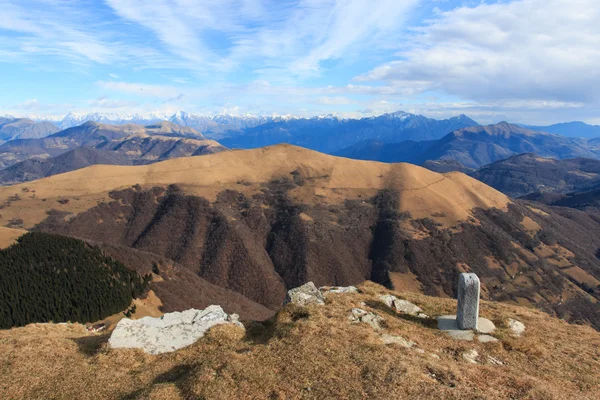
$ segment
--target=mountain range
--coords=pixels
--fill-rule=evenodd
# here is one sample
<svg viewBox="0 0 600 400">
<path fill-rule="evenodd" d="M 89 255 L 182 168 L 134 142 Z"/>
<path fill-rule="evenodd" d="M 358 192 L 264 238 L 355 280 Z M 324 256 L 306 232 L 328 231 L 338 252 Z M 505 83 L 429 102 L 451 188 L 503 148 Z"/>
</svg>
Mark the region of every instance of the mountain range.
<svg viewBox="0 0 600 400">
<path fill-rule="evenodd" d="M 600 138 L 600 125 L 591 125 L 578 121 L 561 123 L 547 126 L 540 126 L 522 125 L 525 127 L 534 130 L 558 134 L 569 137 L 575 137 L 592 139 L 590 138 Z"/>
<path fill-rule="evenodd" d="M 293 119 L 285 121 L 275 121 L 244 130 L 243 134 L 227 136 L 220 139 L 221 144 L 231 148 L 256 148 L 281 143 L 289 143 L 325 153 L 335 153 L 346 147 L 368 140 L 376 140 L 383 143 L 392 143 L 405 140 L 414 140 L 418 141 L 438 139 L 451 132 L 461 128 L 477 125 L 477 123 L 464 115 L 443 120 L 436 120 L 419 115 L 411 114 L 400 111 L 375 117 L 364 118 L 359 120 L 330 118 Z"/>
<path fill-rule="evenodd" d="M 459 129 L 438 140 L 417 142 L 413 141 L 405 141 L 397 143 L 388 143 L 371 140 L 359 143 L 335 153 L 336 155 L 358 159 L 388 162 L 408 162 L 416 164 L 422 164 L 429 160 L 452 160 L 459 163 L 465 167 L 475 169 L 499 160 L 505 159 L 513 155 L 524 153 L 535 153 L 543 157 L 550 157 L 559 159 L 580 157 L 593 158 L 600 158 L 600 152 L 597 147 L 596 142 L 578 138 L 569 138 L 564 136 L 535 131 L 504 122 L 498 124 L 483 126 L 475 126 Z"/>
<path fill-rule="evenodd" d="M 61 130 L 57 126 L 50 122 L 46 121 L 37 122 L 27 118 L 4 118 L 0 117 L 0 143 L 17 139 L 23 139 L 40 138 L 48 136 Z"/>
<path fill-rule="evenodd" d="M 141 166 L 97 165 L 22 184 L 0 188 L 0 224 L 13 228 L 23 228 L 71 236 L 115 247 L 150 253 L 174 262 L 213 285 L 229 290 L 272 311 L 281 306 L 286 290 L 310 280 L 319 285 L 351 285 L 368 279 L 390 287 L 406 287 L 435 296 L 453 296 L 458 273 L 468 270 L 481 276 L 484 299 L 536 306 L 571 321 L 585 321 L 600 329 L 600 313 L 590 296 L 600 300 L 600 260 L 595 256 L 600 248 L 600 219 L 594 214 L 569 208 L 554 207 L 511 199 L 487 185 L 461 173 L 439 174 L 411 164 L 388 164 L 345 159 L 287 145 L 250 150 L 229 151 L 197 157 L 183 157 Z M 162 299 L 164 307 L 191 307 L 183 295 L 167 294 L 179 287 L 179 277 L 166 273 L 150 287 L 172 284 Z"/>
<path fill-rule="evenodd" d="M 120 125 L 107 125 L 89 121 L 82 125 L 64 130 L 40 139 L 19 139 L 10 141 L 0 145 L 0 161 L 6 168 L 24 161 L 35 158 L 42 161 L 82 147 L 96 147 L 101 150 L 110 151 L 120 154 L 114 159 L 127 160 L 131 164 L 145 163 L 175 157 L 206 154 L 226 149 L 215 141 L 205 139 L 203 135 L 191 128 L 178 125 L 164 121 L 156 124 L 144 126 L 132 124 Z M 14 167 L 12 172 L 22 167 L 31 165 L 31 162 Z"/>
<path fill-rule="evenodd" d="M 581 158 L 573 158 L 560 160 L 540 157 L 538 154 L 526 153 L 510 157 L 490 164 L 470 173 L 471 176 L 483 182 L 512 197 L 520 197 L 534 193 L 565 193 L 586 191 L 600 184 L 600 160 Z"/>
</svg>

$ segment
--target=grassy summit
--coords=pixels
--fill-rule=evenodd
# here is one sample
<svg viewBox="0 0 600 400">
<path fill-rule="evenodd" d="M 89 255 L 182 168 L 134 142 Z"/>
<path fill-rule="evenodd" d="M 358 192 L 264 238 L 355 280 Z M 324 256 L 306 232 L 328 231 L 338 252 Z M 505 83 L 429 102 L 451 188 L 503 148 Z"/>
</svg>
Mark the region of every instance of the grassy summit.
<svg viewBox="0 0 600 400">
<path fill-rule="evenodd" d="M 325 305 L 302 308 L 290 303 L 270 321 L 249 324 L 246 332 L 230 326 L 217 327 L 194 345 L 169 354 L 151 356 L 137 350 L 112 350 L 107 348 L 108 334 L 90 335 L 79 325 L 59 325 L 39 324 L 0 332 L 0 395 L 3 399 L 46 398 L 199 399 L 288 399 L 361 398 L 384 399 L 406 398 L 441 399 L 595 399 L 600 388 L 600 333 L 586 326 L 570 325 L 541 312 L 505 304 L 483 301 L 480 315 L 493 320 L 498 328 L 494 335 L 501 340 L 495 343 L 457 341 L 435 328 L 435 321 L 398 314 L 379 301 L 379 295 L 390 291 L 371 283 L 364 283 L 359 294 L 329 294 Z M 418 304 L 431 317 L 455 312 L 455 300 L 430 297 L 419 294 L 404 293 L 396 295 Z M 380 332 L 365 323 L 352 324 L 347 317 L 354 306 L 375 313 L 384 318 Z M 382 343 L 383 334 L 399 336 L 415 343 L 412 348 Z M 522 337 L 514 337 L 507 325 L 508 318 L 518 319 L 527 326 Z M 474 349 L 477 353 L 474 364 L 465 359 Z"/>
</svg>

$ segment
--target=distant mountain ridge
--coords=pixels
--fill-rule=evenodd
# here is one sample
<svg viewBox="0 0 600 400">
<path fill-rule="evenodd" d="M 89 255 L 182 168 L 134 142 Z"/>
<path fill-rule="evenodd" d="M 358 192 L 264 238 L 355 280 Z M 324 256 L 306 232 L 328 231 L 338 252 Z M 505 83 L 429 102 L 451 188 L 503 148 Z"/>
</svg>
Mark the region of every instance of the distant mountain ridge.
<svg viewBox="0 0 600 400">
<path fill-rule="evenodd" d="M 600 184 L 600 160 L 581 158 L 575 158 L 560 160 L 544 158 L 532 153 L 517 155 L 485 166 L 476 171 L 470 173 L 471 176 L 512 197 L 520 197 L 534 193 L 566 193 L 586 190 Z"/>
<path fill-rule="evenodd" d="M 416 143 L 412 141 L 406 141 L 382 145 L 372 141 L 366 141 L 344 149 L 334 154 L 341 156 L 360 159 L 389 162 L 407 162 L 420 165 L 429 160 L 454 160 L 468 168 L 478 168 L 520 153 L 535 153 L 541 156 L 560 159 L 580 157 L 591 158 L 600 158 L 600 150 L 584 139 L 570 138 L 558 135 L 535 131 L 505 122 L 492 125 L 467 127 L 455 131 L 438 140 Z"/>
<path fill-rule="evenodd" d="M 530 129 L 542 131 L 550 133 L 558 134 L 569 137 L 574 137 L 587 138 L 587 139 L 600 137 L 600 125 L 592 125 L 579 121 L 575 121 L 573 122 L 568 122 L 555 124 L 547 126 L 536 126 L 522 125 L 522 126 Z"/>
<path fill-rule="evenodd" d="M 148 163 L 175 157 L 206 154 L 226 150 L 219 143 L 211 140 L 206 140 L 203 135 L 191 128 L 179 126 L 169 122 L 162 122 L 144 126 L 132 124 L 120 125 L 107 125 L 89 121 L 82 125 L 64 130 L 44 138 L 36 139 L 23 139 L 13 140 L 0 145 L 0 162 L 6 167 L 15 166 L 10 171 L 8 182 L 15 182 L 12 177 L 19 176 L 35 176 L 42 177 L 47 175 L 38 176 L 41 170 L 56 168 L 46 165 L 39 167 L 40 160 L 53 158 L 73 150 L 85 147 L 90 147 L 114 153 L 115 163 L 128 165 Z M 77 162 L 64 171 L 81 168 L 82 163 Z M 53 160 L 64 167 L 64 159 Z M 32 169 L 37 172 L 31 173 Z M 6 183 L 4 179 L 0 180 Z"/>
<path fill-rule="evenodd" d="M 375 140 L 382 143 L 393 143 L 405 140 L 421 141 L 438 139 L 455 130 L 465 127 L 479 125 L 475 121 L 464 115 L 442 120 L 437 120 L 414 114 L 399 111 L 375 117 L 364 118 L 359 120 L 350 119 L 342 120 L 333 118 L 325 119 L 296 119 L 269 123 L 245 130 L 243 134 L 224 138 L 220 140 L 223 145 L 232 148 L 256 148 L 281 143 L 287 143 L 326 153 L 335 153 L 347 147 L 365 141 Z"/>
<path fill-rule="evenodd" d="M 358 119 L 341 118 L 334 115 L 324 115 L 312 117 L 282 116 L 266 116 L 217 114 L 213 116 L 201 115 L 180 111 L 171 115 L 154 113 L 125 115 L 119 114 L 94 113 L 84 114 L 71 112 L 63 117 L 35 117 L 39 121 L 49 119 L 61 129 L 67 129 L 91 121 L 103 124 L 122 125 L 128 124 L 147 125 L 165 121 L 195 129 L 212 139 L 226 142 L 228 147 L 253 148 L 282 143 L 289 143 L 324 152 L 333 152 L 363 140 L 374 139 L 390 142 L 402 140 L 424 140 L 437 139 L 454 130 L 479 124 L 464 115 L 441 120 L 437 120 L 419 115 L 407 113 L 402 111 Z"/>
<path fill-rule="evenodd" d="M 17 139 L 24 139 L 39 138 L 47 136 L 59 131 L 59 128 L 51 122 L 45 121 L 37 122 L 27 118 L 4 118 L 0 117 L 0 142 L 4 142 Z"/>
</svg>

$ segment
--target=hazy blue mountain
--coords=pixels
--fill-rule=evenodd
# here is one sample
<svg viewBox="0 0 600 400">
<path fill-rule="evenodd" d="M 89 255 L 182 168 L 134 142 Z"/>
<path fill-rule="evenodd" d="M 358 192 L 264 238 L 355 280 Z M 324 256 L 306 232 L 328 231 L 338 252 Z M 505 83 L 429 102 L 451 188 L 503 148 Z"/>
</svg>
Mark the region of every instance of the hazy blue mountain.
<svg viewBox="0 0 600 400">
<path fill-rule="evenodd" d="M 12 140 L 0 145 L 0 165 L 6 167 L 31 158 L 44 159 L 54 157 L 83 146 L 95 147 L 107 142 L 122 140 L 133 135 L 171 137 L 175 138 L 174 143 L 183 138 L 191 138 L 201 141 L 205 140 L 203 136 L 192 128 L 179 126 L 170 122 L 164 121 L 145 126 L 132 124 L 120 125 L 108 125 L 89 121 L 81 125 L 66 129 L 44 138 L 34 139 L 22 139 Z M 168 141 L 162 140 L 156 142 L 161 149 Z"/>
<path fill-rule="evenodd" d="M 454 160 L 468 168 L 478 168 L 496 161 L 504 159 L 516 154 L 527 153 L 536 153 L 543 157 L 549 157 L 558 159 L 579 157 L 592 158 L 600 158 L 600 150 L 593 148 L 585 139 L 569 138 L 559 135 L 535 131 L 504 122 L 486 126 L 475 126 L 457 130 L 438 140 L 422 143 L 418 145 L 410 141 L 388 144 L 379 149 L 371 142 L 363 142 L 338 151 L 336 155 L 353 158 L 389 162 L 408 162 L 420 165 L 429 160 Z"/>
<path fill-rule="evenodd" d="M 579 121 L 560 123 L 547 126 L 534 126 L 522 125 L 525 127 L 534 130 L 557 134 L 569 137 L 592 138 L 600 137 L 600 125 L 591 125 Z"/>
<path fill-rule="evenodd" d="M 519 197 L 535 193 L 567 193 L 586 190 L 600 184 L 600 160 L 584 158 L 575 158 L 559 160 L 547 158 L 543 158 L 536 154 L 527 153 L 510 157 L 485 166 L 469 174 L 473 177 L 512 197 Z"/>
<path fill-rule="evenodd" d="M 288 143 L 327 153 L 336 153 L 346 148 L 362 142 L 366 143 L 372 141 L 384 143 L 396 143 L 407 140 L 420 141 L 438 139 L 457 129 L 478 125 L 475 121 L 463 115 L 443 120 L 436 120 L 419 115 L 411 114 L 400 111 L 379 116 L 360 119 L 342 119 L 332 116 L 318 117 L 307 119 L 293 119 L 266 123 L 223 138 L 219 141 L 224 145 L 231 148 L 253 148 L 262 147 L 279 143 Z"/>
<path fill-rule="evenodd" d="M 38 179 L 83 168 L 88 166 L 97 164 L 114 165 L 131 165 L 131 161 L 117 153 L 84 146 L 45 160 L 37 159 L 29 159 L 13 165 L 0 171 L 0 184 L 5 185 L 9 185 Z"/>
<path fill-rule="evenodd" d="M 37 122 L 27 118 L 4 118 L 0 117 L 0 142 L 10 141 L 16 139 L 21 139 L 40 138 L 48 136 L 59 131 L 58 127 L 50 122 L 47 121 Z"/>
</svg>

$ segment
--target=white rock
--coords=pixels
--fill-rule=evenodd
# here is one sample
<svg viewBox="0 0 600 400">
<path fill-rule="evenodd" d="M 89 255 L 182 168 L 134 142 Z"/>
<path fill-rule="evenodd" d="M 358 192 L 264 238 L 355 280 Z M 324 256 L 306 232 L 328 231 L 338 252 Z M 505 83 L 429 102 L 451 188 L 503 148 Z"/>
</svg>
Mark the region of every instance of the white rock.
<svg viewBox="0 0 600 400">
<path fill-rule="evenodd" d="M 306 306 L 311 304 L 322 305 L 324 304 L 324 298 L 321 292 L 316 287 L 313 282 L 309 282 L 301 286 L 288 291 L 284 303 L 284 305 L 288 303 L 292 303 L 296 304 L 300 306 Z"/>
<path fill-rule="evenodd" d="M 416 316 L 421 313 L 422 309 L 416 305 L 410 302 L 405 300 L 399 299 L 395 296 L 388 294 L 379 296 L 381 301 L 389 307 L 394 309 L 399 312 Z"/>
<path fill-rule="evenodd" d="M 525 325 L 521 322 L 517 320 L 510 318 L 508 320 L 508 325 L 511 330 L 516 337 L 521 336 L 522 332 L 523 334 L 525 330 Z"/>
<path fill-rule="evenodd" d="M 366 323 L 370 325 L 374 329 L 378 330 L 382 328 L 380 323 L 384 321 L 384 319 L 378 315 L 374 313 L 365 311 L 365 310 L 358 308 L 353 308 L 348 318 L 353 323 Z"/>
<path fill-rule="evenodd" d="M 498 339 L 490 335 L 479 335 L 477 338 L 480 342 L 485 343 L 494 342 L 498 342 Z"/>
<path fill-rule="evenodd" d="M 145 317 L 138 320 L 122 319 L 117 325 L 111 335 L 109 342 L 111 348 L 139 348 L 149 354 L 159 354 L 174 351 L 192 344 L 205 335 L 208 330 L 214 326 L 222 324 L 234 324 L 242 328 L 244 327 L 238 320 L 237 314 L 227 315 L 219 305 L 212 305 L 203 310 L 190 309 L 182 312 L 168 313 L 159 318 Z"/>
<path fill-rule="evenodd" d="M 320 287 L 319 289 L 321 293 L 325 295 L 331 293 L 336 294 L 357 293 L 358 293 L 358 289 L 354 286 L 341 287 L 339 286 L 326 286 L 324 287 Z"/>
<path fill-rule="evenodd" d="M 412 348 L 416 343 L 408 340 L 400 336 L 391 335 L 387 334 L 382 334 L 381 338 L 384 344 L 397 344 L 403 347 L 408 348 Z"/>
<path fill-rule="evenodd" d="M 476 360 L 479 355 L 479 354 L 476 350 L 472 349 L 462 354 L 463 359 L 464 359 L 468 362 L 473 364 L 477 364 L 477 360 Z"/>
</svg>

